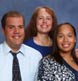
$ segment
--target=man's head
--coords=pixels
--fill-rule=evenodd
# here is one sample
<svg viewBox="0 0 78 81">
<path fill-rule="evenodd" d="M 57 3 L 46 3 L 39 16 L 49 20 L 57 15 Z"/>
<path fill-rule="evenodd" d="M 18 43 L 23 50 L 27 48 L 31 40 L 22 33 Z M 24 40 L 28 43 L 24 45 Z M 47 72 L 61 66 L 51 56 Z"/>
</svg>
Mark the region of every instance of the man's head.
<svg viewBox="0 0 78 81">
<path fill-rule="evenodd" d="M 2 24 L 2 31 L 5 37 L 5 40 L 10 48 L 15 51 L 17 51 L 20 47 L 23 41 L 25 33 L 24 31 L 24 27 L 25 23 L 24 18 L 19 12 L 15 11 L 10 11 L 5 14 L 4 15 L 2 18 L 1 22 Z"/>
</svg>

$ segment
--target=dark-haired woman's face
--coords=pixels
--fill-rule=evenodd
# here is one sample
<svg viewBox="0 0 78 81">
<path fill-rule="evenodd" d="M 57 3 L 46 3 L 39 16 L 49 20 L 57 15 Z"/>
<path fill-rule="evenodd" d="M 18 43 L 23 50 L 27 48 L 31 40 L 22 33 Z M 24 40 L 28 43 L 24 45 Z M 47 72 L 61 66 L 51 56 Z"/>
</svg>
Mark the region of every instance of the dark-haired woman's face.
<svg viewBox="0 0 78 81">
<path fill-rule="evenodd" d="M 71 28 L 70 25 L 62 25 L 59 29 L 57 37 L 57 43 L 60 50 L 60 52 L 71 52 L 71 51 L 73 48 L 75 44 L 76 40 L 72 26 Z"/>
</svg>

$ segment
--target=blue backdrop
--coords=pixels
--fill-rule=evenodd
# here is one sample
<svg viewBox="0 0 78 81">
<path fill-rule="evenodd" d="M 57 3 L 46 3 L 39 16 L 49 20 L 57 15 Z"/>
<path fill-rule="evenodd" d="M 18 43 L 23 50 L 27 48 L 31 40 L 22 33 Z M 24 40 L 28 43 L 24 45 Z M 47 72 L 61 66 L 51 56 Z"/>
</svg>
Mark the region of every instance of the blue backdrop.
<svg viewBox="0 0 78 81">
<path fill-rule="evenodd" d="M 56 14 L 58 21 L 58 23 L 67 22 L 68 22 L 72 23 L 75 27 L 77 30 L 78 20 L 78 0 L 0 0 L 0 22 L 1 20 L 1 18 L 4 13 L 10 10 L 16 10 L 23 14 L 26 20 L 26 25 L 27 25 L 35 8 L 38 6 L 47 6 L 53 8 Z M 1 27 L 1 21 L 0 23 L 0 43 L 4 40 L 4 36 L 2 34 Z"/>
</svg>

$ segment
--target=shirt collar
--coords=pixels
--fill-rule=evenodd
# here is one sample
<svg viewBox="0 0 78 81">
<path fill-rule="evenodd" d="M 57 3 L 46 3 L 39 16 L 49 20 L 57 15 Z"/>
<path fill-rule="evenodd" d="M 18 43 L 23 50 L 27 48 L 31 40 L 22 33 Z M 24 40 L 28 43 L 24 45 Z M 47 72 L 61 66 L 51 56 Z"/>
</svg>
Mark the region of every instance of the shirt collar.
<svg viewBox="0 0 78 81">
<path fill-rule="evenodd" d="M 7 54 L 12 50 L 8 45 L 5 40 L 3 44 L 3 49 L 5 53 L 6 54 Z M 19 52 L 23 55 L 25 55 L 24 52 L 25 54 L 24 49 L 22 44 L 21 47 L 18 51 Z"/>
<path fill-rule="evenodd" d="M 23 46 L 23 44 L 22 44 L 20 49 L 18 50 L 21 54 L 25 55 L 25 48 Z"/>
</svg>

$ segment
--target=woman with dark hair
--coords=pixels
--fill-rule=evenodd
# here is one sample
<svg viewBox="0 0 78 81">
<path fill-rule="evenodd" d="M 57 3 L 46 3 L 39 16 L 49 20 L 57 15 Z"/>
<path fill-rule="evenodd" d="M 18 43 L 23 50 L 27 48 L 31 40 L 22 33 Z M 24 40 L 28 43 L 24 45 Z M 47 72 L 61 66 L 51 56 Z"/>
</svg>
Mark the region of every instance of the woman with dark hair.
<svg viewBox="0 0 78 81">
<path fill-rule="evenodd" d="M 76 35 L 75 28 L 69 23 L 63 23 L 59 25 L 58 26 L 55 32 L 53 41 L 53 45 L 52 54 L 49 55 L 43 58 L 40 62 L 38 73 L 37 81 L 78 81 L 78 61 L 75 55 L 75 49 L 76 39 Z"/>
<path fill-rule="evenodd" d="M 43 7 L 37 7 L 34 12 L 28 25 L 25 32 L 26 33 L 25 36 L 24 44 L 25 44 L 32 47 L 33 48 L 34 48 L 40 52 L 41 52 L 41 53 L 43 57 L 51 53 L 53 36 L 54 30 L 56 29 L 57 25 L 57 20 L 54 12 L 51 8 L 42 6 Z"/>
</svg>

